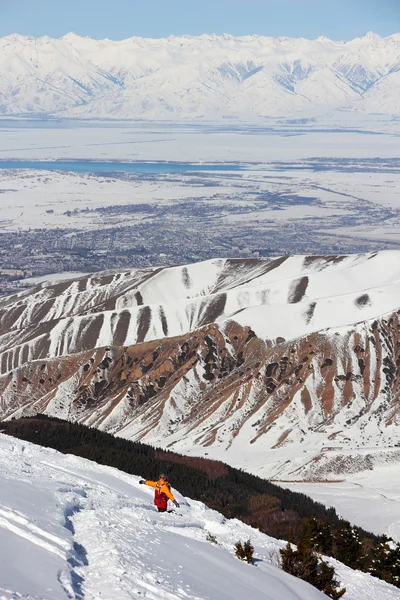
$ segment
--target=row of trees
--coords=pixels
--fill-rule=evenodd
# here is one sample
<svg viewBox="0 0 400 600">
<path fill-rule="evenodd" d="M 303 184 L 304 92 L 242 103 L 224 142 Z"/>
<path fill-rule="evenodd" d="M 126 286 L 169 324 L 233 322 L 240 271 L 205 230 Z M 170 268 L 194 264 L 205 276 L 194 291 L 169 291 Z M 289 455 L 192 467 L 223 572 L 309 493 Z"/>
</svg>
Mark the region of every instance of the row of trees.
<svg viewBox="0 0 400 600">
<path fill-rule="evenodd" d="M 338 600 L 346 593 L 346 588 L 340 588 L 340 583 L 336 578 L 334 568 L 325 561 L 317 552 L 310 538 L 304 534 L 296 549 L 289 541 L 285 548 L 280 550 L 279 565 L 283 570 L 311 584 L 333 600 Z M 240 539 L 235 545 L 235 554 L 237 558 L 250 564 L 253 564 L 254 549 L 250 539 L 243 543 Z M 217 539 L 207 539 L 213 543 L 217 543 Z"/>
<path fill-rule="evenodd" d="M 336 578 L 334 568 L 321 558 L 313 548 L 302 541 L 295 550 L 289 542 L 286 547 L 280 551 L 281 557 L 281 566 L 283 570 L 306 581 L 334 600 L 337 600 L 345 594 L 347 588 L 340 588 L 340 583 Z"/>
<path fill-rule="evenodd" d="M 310 518 L 304 528 L 301 541 L 318 552 L 333 557 L 352 568 L 367 572 L 400 588 L 400 544 L 385 536 L 381 536 L 374 540 L 361 536 L 358 529 L 345 520 L 341 520 L 338 527 L 333 529 L 314 518 Z"/>
<path fill-rule="evenodd" d="M 321 555 L 333 557 L 350 567 L 370 574 L 396 586 L 400 588 L 400 544 L 396 543 L 391 539 L 383 536 L 374 542 L 367 538 L 362 539 L 358 530 L 347 521 L 341 520 L 338 527 L 334 529 L 314 518 L 310 518 L 305 522 L 301 538 L 295 549 L 289 541 L 285 549 L 281 550 L 281 565 L 284 570 L 312 584 L 334 600 L 341 598 L 347 590 L 339 588 L 339 583 L 336 579 L 334 568 L 321 559 Z"/>
</svg>

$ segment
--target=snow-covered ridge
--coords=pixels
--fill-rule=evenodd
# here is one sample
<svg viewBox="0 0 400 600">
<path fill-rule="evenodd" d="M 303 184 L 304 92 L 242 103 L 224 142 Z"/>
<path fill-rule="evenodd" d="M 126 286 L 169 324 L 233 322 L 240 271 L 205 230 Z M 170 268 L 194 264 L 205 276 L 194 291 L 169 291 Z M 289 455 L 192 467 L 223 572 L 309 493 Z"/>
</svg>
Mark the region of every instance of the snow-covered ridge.
<svg viewBox="0 0 400 600">
<path fill-rule="evenodd" d="M 348 42 L 336 42 L 322 36 L 314 40 L 254 36 L 235 37 L 230 35 L 174 36 L 164 39 L 132 38 L 120 41 L 96 40 L 71 33 L 59 39 L 26 37 L 15 34 L 0 39 L 0 65 L 3 75 L 0 85 L 0 115 L 51 115 L 88 118 L 130 118 L 161 119 L 198 118 L 219 119 L 225 117 L 247 118 L 292 115 L 304 112 L 310 114 L 339 107 L 368 112 L 400 114 L 399 90 L 400 34 L 382 38 L 372 33 Z"/>
<path fill-rule="evenodd" d="M 223 328 L 232 320 L 243 326 L 250 326 L 258 337 L 274 342 L 279 338 L 291 340 L 325 329 L 352 325 L 396 311 L 400 306 L 400 252 L 389 251 L 372 254 L 325 257 L 296 256 L 265 259 L 219 259 L 178 267 L 97 273 L 77 280 L 41 285 L 20 294 L 0 299 L 0 373 L 5 373 L 35 358 L 50 358 L 106 346 L 126 346 L 167 337 L 181 336 L 212 323 L 217 323 Z"/>
<path fill-rule="evenodd" d="M 327 597 L 308 584 L 285 573 L 271 563 L 271 553 L 277 553 L 284 544 L 236 520 L 226 520 L 222 515 L 205 507 L 202 503 L 183 498 L 174 490 L 181 504 L 180 514 L 157 514 L 152 505 L 152 490 L 138 485 L 138 478 L 76 457 L 63 455 L 51 450 L 0 435 L 0 536 L 2 550 L 0 564 L 0 595 L 3 600 L 22 598 L 29 600 L 59 600 L 78 599 L 129 600 L 144 598 L 151 600 L 243 600 L 250 598 L 257 600 L 321 600 Z M 339 579 L 347 587 L 346 600 L 364 600 L 367 596 L 379 600 L 396 600 L 400 590 L 366 574 L 354 571 L 332 559 Z M 239 562 L 233 555 L 234 542 L 250 538 L 255 546 L 256 567 Z M 215 536 L 220 545 L 207 542 L 207 533 Z M 179 482 L 174 481 L 173 486 L 179 488 Z"/>
</svg>

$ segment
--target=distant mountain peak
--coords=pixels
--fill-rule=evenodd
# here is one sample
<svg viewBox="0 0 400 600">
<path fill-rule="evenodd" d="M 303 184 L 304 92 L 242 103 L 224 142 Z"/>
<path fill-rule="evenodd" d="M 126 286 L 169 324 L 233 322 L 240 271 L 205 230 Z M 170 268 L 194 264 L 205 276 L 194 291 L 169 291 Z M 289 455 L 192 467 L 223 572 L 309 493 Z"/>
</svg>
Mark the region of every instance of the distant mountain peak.
<svg viewBox="0 0 400 600">
<path fill-rule="evenodd" d="M 369 31 L 363 38 L 363 39 L 369 41 L 367 40 L 377 41 L 382 39 L 382 37 L 375 33 L 371 31 Z"/>
<path fill-rule="evenodd" d="M 323 35 L 314 40 L 252 35 L 237 37 L 227 34 L 182 35 L 159 39 L 135 37 L 119 41 L 97 40 L 71 32 L 59 39 L 26 37 L 15 34 L 0 39 L 0 64 L 3 76 L 0 82 L 0 116 L 56 115 L 61 117 L 163 120 L 198 119 L 218 120 L 225 117 L 247 119 L 271 117 L 311 115 L 332 109 L 346 109 L 374 113 L 400 114 L 396 71 L 400 53 L 400 33 L 383 39 L 372 32 L 348 42 L 336 42 Z M 258 70 L 247 78 L 234 76 L 236 66 L 255 63 Z M 226 64 L 232 65 L 232 75 L 227 77 Z M 302 77 L 290 76 L 301 69 Z M 41 75 L 32 77 L 33 71 Z M 36 56 L 32 62 L 33 48 Z"/>
<path fill-rule="evenodd" d="M 79 35 L 72 31 L 66 34 L 61 38 L 59 39 L 68 40 L 72 40 L 81 39 L 82 36 Z M 86 39 L 90 39 L 92 38 L 86 37 Z"/>
</svg>

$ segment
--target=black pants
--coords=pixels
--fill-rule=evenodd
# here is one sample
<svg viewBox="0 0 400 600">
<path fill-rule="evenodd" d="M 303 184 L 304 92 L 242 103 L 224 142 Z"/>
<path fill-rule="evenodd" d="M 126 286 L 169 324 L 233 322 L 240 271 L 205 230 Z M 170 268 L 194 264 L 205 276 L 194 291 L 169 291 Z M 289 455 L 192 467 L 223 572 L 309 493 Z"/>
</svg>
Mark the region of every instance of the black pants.
<svg viewBox="0 0 400 600">
<path fill-rule="evenodd" d="M 167 508 L 159 508 L 158 506 L 158 512 L 166 512 L 167 510 Z"/>
</svg>

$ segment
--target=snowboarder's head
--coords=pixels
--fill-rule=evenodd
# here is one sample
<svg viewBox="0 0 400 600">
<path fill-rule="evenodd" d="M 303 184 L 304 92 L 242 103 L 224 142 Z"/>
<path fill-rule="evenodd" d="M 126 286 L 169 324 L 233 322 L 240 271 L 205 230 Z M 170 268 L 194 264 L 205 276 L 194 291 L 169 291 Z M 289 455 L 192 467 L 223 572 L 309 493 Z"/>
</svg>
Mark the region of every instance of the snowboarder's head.
<svg viewBox="0 0 400 600">
<path fill-rule="evenodd" d="M 163 473 L 162 472 L 159 476 L 159 480 L 163 480 L 166 481 L 167 479 L 166 475 Z"/>
</svg>

